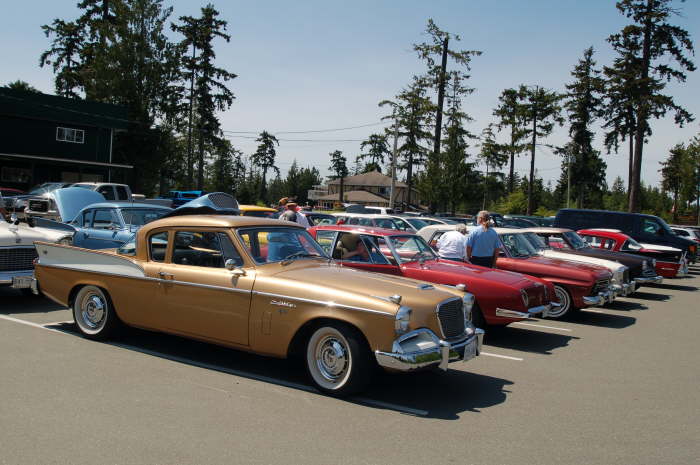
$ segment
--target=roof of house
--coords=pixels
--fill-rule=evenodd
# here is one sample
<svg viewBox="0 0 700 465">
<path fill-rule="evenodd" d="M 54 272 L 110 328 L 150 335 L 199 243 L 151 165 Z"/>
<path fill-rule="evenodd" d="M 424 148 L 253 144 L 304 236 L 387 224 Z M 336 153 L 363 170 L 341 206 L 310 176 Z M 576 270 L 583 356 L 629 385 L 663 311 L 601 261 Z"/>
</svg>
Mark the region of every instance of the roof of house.
<svg viewBox="0 0 700 465">
<path fill-rule="evenodd" d="M 370 172 L 360 174 L 346 177 L 344 179 L 344 185 L 351 186 L 391 186 L 391 177 L 383 174 L 375 170 Z M 398 187 L 407 187 L 406 184 L 397 180 L 395 185 Z M 335 185 L 341 183 L 338 178 L 327 183 Z"/>
<path fill-rule="evenodd" d="M 367 191 L 347 191 L 349 192 L 344 192 L 343 199 L 344 202 L 366 202 L 387 203 L 388 199 L 384 197 L 378 195 Z M 337 193 L 318 197 L 316 200 L 327 201 L 339 201 L 339 196 Z"/>
</svg>

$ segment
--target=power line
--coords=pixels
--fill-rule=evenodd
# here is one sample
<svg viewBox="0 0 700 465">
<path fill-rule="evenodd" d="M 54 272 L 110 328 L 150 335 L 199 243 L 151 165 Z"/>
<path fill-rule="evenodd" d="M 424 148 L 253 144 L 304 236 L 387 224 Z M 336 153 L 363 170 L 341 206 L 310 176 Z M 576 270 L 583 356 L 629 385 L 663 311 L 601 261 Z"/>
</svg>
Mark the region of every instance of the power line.
<svg viewBox="0 0 700 465">
<path fill-rule="evenodd" d="M 278 138 L 279 141 L 305 142 L 362 142 L 364 139 L 292 139 Z M 227 135 L 227 137 L 234 137 L 255 140 L 259 138 L 256 136 L 234 135 Z"/>
<path fill-rule="evenodd" d="M 324 129 L 296 131 L 269 131 L 272 135 L 279 134 L 296 134 L 319 133 L 334 132 L 339 131 L 355 129 L 375 126 L 389 123 L 382 121 L 378 122 L 354 126 L 348 127 L 338 128 Z M 236 131 L 224 130 L 223 133 L 238 134 L 258 134 L 262 131 Z"/>
</svg>

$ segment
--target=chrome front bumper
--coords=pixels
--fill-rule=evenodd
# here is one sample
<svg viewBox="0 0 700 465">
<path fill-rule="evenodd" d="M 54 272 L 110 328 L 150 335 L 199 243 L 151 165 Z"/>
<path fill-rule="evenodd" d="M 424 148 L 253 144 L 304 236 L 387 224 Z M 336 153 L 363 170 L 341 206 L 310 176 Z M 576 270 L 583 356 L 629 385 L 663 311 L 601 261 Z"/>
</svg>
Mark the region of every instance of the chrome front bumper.
<svg viewBox="0 0 700 465">
<path fill-rule="evenodd" d="M 546 317 L 551 309 L 551 304 L 546 304 L 548 305 L 543 305 L 529 308 L 526 312 L 519 311 L 501 308 L 496 308 L 496 316 L 501 317 L 523 319 L 531 318 L 537 315 L 542 315 L 542 317 Z"/>
<path fill-rule="evenodd" d="M 663 281 L 663 277 L 659 275 L 655 275 L 657 276 L 649 277 L 643 277 L 635 278 L 634 280 L 638 285 L 651 284 L 659 284 Z"/>
<path fill-rule="evenodd" d="M 636 291 L 636 286 L 635 282 L 631 282 L 627 283 L 623 283 L 622 285 L 617 284 L 613 284 L 611 287 L 616 296 L 627 296 L 632 293 Z"/>
<path fill-rule="evenodd" d="M 481 353 L 484 331 L 476 327 L 473 333 L 462 341 L 451 343 L 440 339 L 433 332 L 426 328 L 422 328 L 410 332 L 399 337 L 393 342 L 392 352 L 375 351 L 375 356 L 379 365 L 390 370 L 403 371 L 411 371 L 434 367 L 446 370 L 449 362 L 456 361 L 464 359 L 465 347 L 476 344 L 475 352 L 477 356 Z"/>
<path fill-rule="evenodd" d="M 0 272 L 0 286 L 4 286 L 7 285 L 12 286 L 18 288 L 24 288 L 29 286 L 13 286 L 13 277 L 33 277 L 33 270 L 21 270 L 19 271 L 10 271 Z"/>
<path fill-rule="evenodd" d="M 613 301 L 615 297 L 613 291 L 608 290 L 608 291 L 601 292 L 596 295 L 592 296 L 584 296 L 583 301 L 586 306 L 596 306 L 605 305 L 605 304 Z"/>
</svg>

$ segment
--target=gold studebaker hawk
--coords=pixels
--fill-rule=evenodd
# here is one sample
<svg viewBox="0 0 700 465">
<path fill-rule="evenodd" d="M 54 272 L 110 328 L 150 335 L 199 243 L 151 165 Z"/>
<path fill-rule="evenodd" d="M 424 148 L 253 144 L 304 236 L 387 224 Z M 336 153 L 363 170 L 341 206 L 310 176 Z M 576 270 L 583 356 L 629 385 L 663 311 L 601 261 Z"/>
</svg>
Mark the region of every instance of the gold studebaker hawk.
<svg viewBox="0 0 700 465">
<path fill-rule="evenodd" d="M 447 287 L 408 279 L 358 271 L 334 263 L 302 226 L 279 220 L 218 215 L 185 215 L 160 219 L 146 225 L 135 234 L 135 241 L 115 250 L 91 250 L 37 241 L 38 259 L 35 274 L 35 287 L 58 303 L 71 307 L 78 329 L 89 339 L 108 339 L 122 325 L 165 332 L 269 356 L 284 358 L 296 354 L 301 355 L 314 386 L 329 395 L 343 396 L 364 388 L 376 364 L 390 371 L 407 371 L 435 367 L 445 370 L 449 362 L 470 359 L 479 354 L 484 333 L 469 322 L 474 297 L 461 286 Z"/>
</svg>

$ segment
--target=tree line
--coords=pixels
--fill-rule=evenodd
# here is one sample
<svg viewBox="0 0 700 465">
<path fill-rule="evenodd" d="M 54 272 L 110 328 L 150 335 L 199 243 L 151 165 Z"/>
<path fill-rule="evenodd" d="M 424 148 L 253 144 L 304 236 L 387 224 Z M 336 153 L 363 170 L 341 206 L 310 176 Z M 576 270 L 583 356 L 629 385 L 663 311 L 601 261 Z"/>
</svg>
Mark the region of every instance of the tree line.
<svg viewBox="0 0 700 465">
<path fill-rule="evenodd" d="M 424 69 L 393 97 L 379 102 L 388 126 L 384 132 L 371 134 L 362 142 L 352 171 L 346 156 L 337 150 L 330 153 L 331 178 L 377 169 L 388 173 L 394 152 L 398 174 L 431 210 L 453 212 L 510 206 L 527 213 L 554 210 L 562 206 L 601 207 L 615 199 L 616 208 L 637 211 L 649 208 L 650 188 L 642 183 L 641 170 L 644 146 L 652 134 L 651 121 L 671 113 L 680 127 L 694 118 L 665 91 L 669 81 L 685 82 L 687 72 L 694 72 L 693 45 L 688 32 L 671 23 L 676 11 L 673 0 L 619 0 L 615 7 L 630 23 L 606 39 L 616 54 L 613 62 L 599 67 L 592 46 L 582 52 L 562 93 L 528 82 L 502 90 L 491 120 L 476 134 L 467 129 L 473 121 L 465 104 L 475 89 L 469 86 L 472 62 L 482 51 L 459 48 L 460 36 L 440 29 L 433 20 L 427 20 L 426 41 L 412 46 Z M 284 179 L 277 165 L 278 139 L 268 131 L 260 131 L 256 152 L 245 155 L 225 138 L 217 114 L 232 107 L 236 97 L 229 87 L 237 74 L 216 65 L 215 45 L 231 41 L 226 24 L 212 4 L 202 8 L 199 17 L 181 16 L 172 21 L 173 7 L 165 7 L 162 0 L 82 0 L 77 4 L 81 15 L 71 20 L 58 18 L 42 27 L 51 45 L 40 57 L 40 64 L 54 70 L 56 94 L 127 106 L 132 126 L 115 140 L 115 161 L 134 165 L 135 188 L 142 192 L 165 191 L 174 187 L 234 191 L 249 202 L 270 202 L 282 191 L 323 182 L 316 167 L 300 168 L 296 161 Z M 594 148 L 596 123 L 605 129 L 602 140 L 606 153 L 627 151 L 629 159 L 628 183 L 606 185 L 604 154 Z M 545 149 L 561 156 L 561 177 L 555 186 L 544 186 L 535 169 L 537 149 Z M 662 195 L 673 196 L 679 209 L 697 199 L 697 189 L 676 186 L 663 180 Z M 548 139 L 557 128 L 567 126 L 569 138 L 563 146 L 548 145 Z M 515 159 L 527 154 L 531 167 L 525 179 L 514 172 Z M 690 163 L 668 162 L 677 169 L 697 169 Z M 619 187 L 625 190 L 625 205 L 619 202 Z M 175 41 L 168 38 L 168 29 L 177 36 Z M 688 152 L 690 144 L 675 152 Z"/>
</svg>

